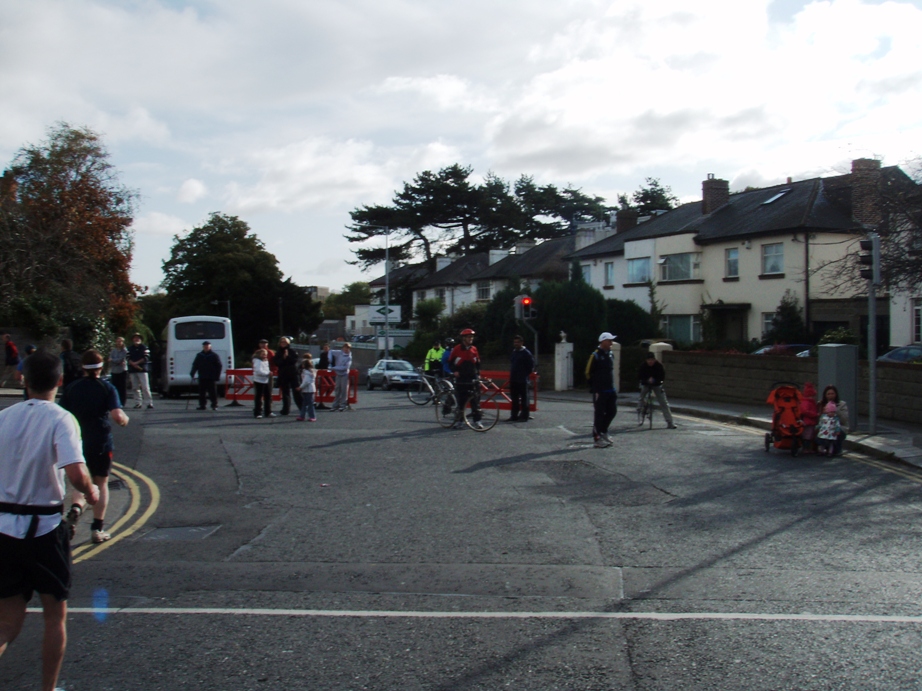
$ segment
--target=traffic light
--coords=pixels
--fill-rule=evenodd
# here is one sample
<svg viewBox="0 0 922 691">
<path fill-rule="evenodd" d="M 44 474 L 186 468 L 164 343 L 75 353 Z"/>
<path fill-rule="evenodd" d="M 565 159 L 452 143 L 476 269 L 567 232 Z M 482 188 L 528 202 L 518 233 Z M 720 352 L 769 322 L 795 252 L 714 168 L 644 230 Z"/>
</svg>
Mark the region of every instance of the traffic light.
<svg viewBox="0 0 922 691">
<path fill-rule="evenodd" d="M 858 257 L 860 267 L 860 274 L 863 279 L 870 280 L 875 286 L 881 284 L 880 249 L 880 237 L 875 233 L 870 233 L 867 239 L 859 241 L 861 252 Z"/>
<path fill-rule="evenodd" d="M 534 318 L 536 316 L 536 312 L 533 307 L 533 297 L 526 295 L 519 295 L 514 298 L 514 312 L 516 320 L 526 320 Z"/>
</svg>

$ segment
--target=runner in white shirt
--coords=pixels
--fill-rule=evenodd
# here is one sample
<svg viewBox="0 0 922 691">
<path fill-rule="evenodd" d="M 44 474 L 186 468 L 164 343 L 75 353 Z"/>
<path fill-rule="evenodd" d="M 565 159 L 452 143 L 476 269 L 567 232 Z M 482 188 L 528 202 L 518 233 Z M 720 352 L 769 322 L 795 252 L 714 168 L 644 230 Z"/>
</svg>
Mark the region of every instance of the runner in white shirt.
<svg viewBox="0 0 922 691">
<path fill-rule="evenodd" d="M 63 659 L 66 640 L 66 605 L 70 584 L 70 548 L 67 528 L 61 519 L 65 489 L 65 474 L 74 487 L 84 493 L 88 503 L 96 504 L 99 490 L 92 483 L 83 459 L 79 427 L 72 415 L 55 404 L 54 399 L 61 377 L 61 361 L 55 354 L 39 349 L 24 362 L 23 372 L 30 399 L 0 411 L 0 656 L 19 634 L 25 618 L 27 604 L 36 590 L 40 596 L 45 624 L 43 646 L 42 690 L 51 691 L 55 688 Z"/>
</svg>

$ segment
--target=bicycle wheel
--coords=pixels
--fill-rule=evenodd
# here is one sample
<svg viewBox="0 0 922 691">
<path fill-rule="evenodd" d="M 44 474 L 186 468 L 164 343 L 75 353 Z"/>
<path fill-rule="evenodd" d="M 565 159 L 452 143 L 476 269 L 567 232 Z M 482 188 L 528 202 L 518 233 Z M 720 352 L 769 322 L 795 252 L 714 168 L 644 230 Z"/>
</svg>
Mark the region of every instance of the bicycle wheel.
<svg viewBox="0 0 922 691">
<path fill-rule="evenodd" d="M 437 421 L 442 427 L 447 428 L 452 427 L 457 421 L 457 406 L 455 397 L 452 392 L 445 392 L 436 396 L 434 407 Z"/>
<path fill-rule="evenodd" d="M 408 385 L 407 390 L 407 396 L 411 403 L 422 406 L 430 402 L 434 396 L 434 392 L 428 381 L 424 379 L 420 379 L 417 383 Z"/>
<path fill-rule="evenodd" d="M 637 423 L 639 428 L 644 425 L 645 419 L 647 415 L 647 408 L 646 403 L 644 398 L 642 397 L 638 402 L 637 410 L 636 410 L 638 421 Z"/>
<path fill-rule="evenodd" d="M 653 397 L 652 392 L 648 397 L 647 401 L 647 405 L 649 421 L 649 429 L 652 430 L 653 426 L 653 418 L 654 408 Z"/>
<path fill-rule="evenodd" d="M 497 424 L 500 414 L 499 406 L 488 408 L 480 407 L 480 418 L 479 422 L 474 420 L 474 415 L 472 408 L 473 397 L 470 397 L 465 403 L 463 414 L 464 421 L 468 427 L 475 431 L 481 432 L 485 432 L 491 429 Z"/>
</svg>

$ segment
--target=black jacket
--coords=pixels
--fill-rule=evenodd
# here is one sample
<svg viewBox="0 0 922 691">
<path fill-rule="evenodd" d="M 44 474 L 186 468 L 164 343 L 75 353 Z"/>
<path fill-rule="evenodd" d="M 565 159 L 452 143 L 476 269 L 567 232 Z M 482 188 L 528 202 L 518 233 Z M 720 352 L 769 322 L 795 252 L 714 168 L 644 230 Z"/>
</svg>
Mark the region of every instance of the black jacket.
<svg viewBox="0 0 922 691">
<path fill-rule="evenodd" d="M 200 380 L 207 381 L 217 381 L 220 377 L 223 368 L 220 357 L 213 351 L 205 352 L 201 351 L 196 356 L 193 362 L 190 376 L 195 377 L 197 372 Z"/>
<path fill-rule="evenodd" d="M 639 377 L 641 385 L 647 385 L 651 376 L 653 379 L 653 385 L 656 386 L 663 384 L 665 377 L 665 371 L 663 366 L 658 360 L 652 365 L 648 365 L 645 360 L 639 369 Z"/>
<path fill-rule="evenodd" d="M 285 382 L 298 382 L 298 376 L 297 370 L 299 362 L 298 354 L 289 347 L 287 348 L 280 348 L 276 353 L 274 357 L 274 363 L 278 370 L 277 380 Z"/>
<path fill-rule="evenodd" d="M 614 376 L 614 359 L 610 350 L 606 351 L 598 347 L 593 353 L 590 365 L 590 372 L 589 379 L 591 393 L 601 393 L 615 391 Z"/>
<path fill-rule="evenodd" d="M 523 347 L 520 349 L 514 349 L 511 354 L 510 373 L 510 382 L 517 383 L 525 383 L 534 368 L 534 358 L 527 348 Z"/>
</svg>

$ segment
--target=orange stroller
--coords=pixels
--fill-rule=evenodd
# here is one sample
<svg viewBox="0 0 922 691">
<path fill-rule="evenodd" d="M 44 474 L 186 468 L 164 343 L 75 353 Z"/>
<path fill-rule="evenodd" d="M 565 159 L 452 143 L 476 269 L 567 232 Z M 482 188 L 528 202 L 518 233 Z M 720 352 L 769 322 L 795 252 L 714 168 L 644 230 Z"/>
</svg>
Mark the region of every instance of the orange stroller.
<svg viewBox="0 0 922 691">
<path fill-rule="evenodd" d="M 769 451 L 772 445 L 778 449 L 790 450 L 791 456 L 797 456 L 803 445 L 802 436 L 804 426 L 800 407 L 802 395 L 797 385 L 789 382 L 779 382 L 774 385 L 766 401 L 774 406 L 771 431 L 765 434 L 765 451 Z"/>
</svg>

